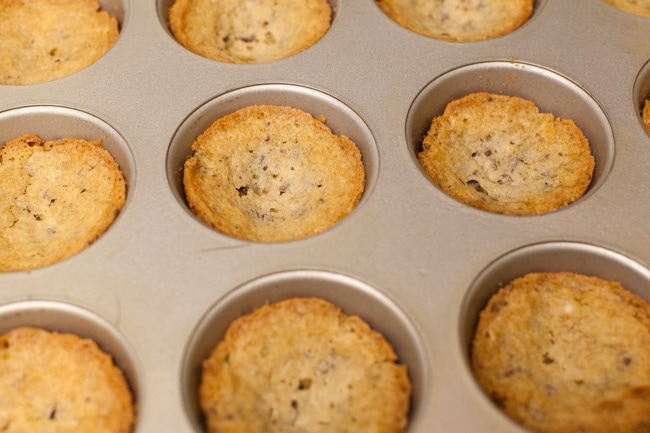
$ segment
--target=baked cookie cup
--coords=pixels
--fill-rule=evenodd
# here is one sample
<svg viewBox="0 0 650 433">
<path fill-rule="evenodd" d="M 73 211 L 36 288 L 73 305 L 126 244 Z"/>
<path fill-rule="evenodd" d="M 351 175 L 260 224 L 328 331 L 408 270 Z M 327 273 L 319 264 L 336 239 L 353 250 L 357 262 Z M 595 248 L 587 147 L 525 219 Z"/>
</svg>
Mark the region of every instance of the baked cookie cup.
<svg viewBox="0 0 650 433">
<path fill-rule="evenodd" d="M 2 362 L 0 373 L 0 425 L 5 432 L 20 432 L 131 433 L 135 422 L 135 409 L 132 394 L 124 374 L 115 364 L 111 356 L 100 348 L 95 341 L 72 334 L 55 332 L 33 327 L 18 327 L 0 336 L 0 355 Z"/>
<path fill-rule="evenodd" d="M 113 47 L 119 35 L 119 24 L 114 16 L 100 9 L 100 4 L 95 0 L 36 0 L 24 1 L 2 0 L 0 4 L 0 84 L 11 85 L 25 85 L 43 83 L 69 76 L 88 67 L 97 61 Z"/>
<path fill-rule="evenodd" d="M 126 181 L 120 167 L 100 141 L 90 141 L 79 139 L 46 140 L 34 134 L 28 134 L 11 140 L 0 147 L 0 243 L 0 272 L 32 270 L 62 261 L 84 250 L 106 232 L 124 207 L 127 193 Z"/>
<path fill-rule="evenodd" d="M 450 102 L 446 107 L 443 114 L 433 119 L 418 154 L 418 160 L 426 175 L 447 194 L 468 205 L 491 212 L 510 215 L 537 215 L 555 211 L 581 198 L 587 190 L 592 180 L 595 163 L 588 140 L 572 120 L 556 118 L 552 113 L 541 113 L 533 102 L 519 97 L 480 92 L 470 94 Z"/>
<path fill-rule="evenodd" d="M 329 0 L 176 0 L 169 11 L 169 23 L 172 33 L 179 43 L 189 50 L 203 57 L 222 62 L 240 64 L 264 63 L 279 60 L 295 55 L 317 43 L 330 28 L 332 13 Z"/>
<path fill-rule="evenodd" d="M 301 239 L 326 231 L 350 214 L 361 199 L 365 185 L 365 172 L 359 148 L 348 137 L 335 135 L 325 124 L 323 119 L 316 119 L 304 111 L 287 106 L 253 105 L 239 110 L 215 121 L 192 145 L 193 155 L 184 163 L 183 182 L 187 202 L 192 212 L 201 220 L 224 234 L 246 240 L 262 242 L 280 242 Z"/>
<path fill-rule="evenodd" d="M 488 396 L 510 417 L 532 431 L 541 433 L 600 432 L 634 433 L 647 431 L 650 424 L 650 307 L 645 300 L 623 288 L 619 283 L 592 276 L 568 272 L 528 273 L 512 281 L 496 293 L 481 312 L 471 347 L 471 365 L 478 383 Z"/>
<path fill-rule="evenodd" d="M 397 356 L 387 340 L 359 317 L 346 315 L 336 305 L 319 298 L 291 298 L 264 306 L 232 322 L 223 340 L 203 363 L 200 390 L 200 401 L 209 433 L 248 432 L 330 432 L 350 429 L 373 433 L 403 432 L 407 427 L 411 386 L 405 366 L 397 363 Z"/>
<path fill-rule="evenodd" d="M 512 32 L 528 21 L 533 12 L 534 0 L 460 0 L 442 1 L 420 0 L 377 0 L 377 4 L 388 17 L 403 27 L 414 32 L 431 38 L 454 42 L 473 42 L 496 38 Z"/>
</svg>

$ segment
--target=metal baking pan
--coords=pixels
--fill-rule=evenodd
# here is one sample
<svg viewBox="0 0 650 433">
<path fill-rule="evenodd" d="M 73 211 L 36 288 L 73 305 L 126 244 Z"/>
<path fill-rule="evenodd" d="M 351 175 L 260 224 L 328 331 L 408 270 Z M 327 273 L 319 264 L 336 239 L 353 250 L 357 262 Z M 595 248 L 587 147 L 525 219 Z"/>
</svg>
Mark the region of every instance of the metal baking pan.
<svg viewBox="0 0 650 433">
<path fill-rule="evenodd" d="M 315 46 L 287 59 L 255 66 L 217 63 L 188 52 L 173 39 L 166 22 L 171 1 L 104 0 L 101 7 L 118 17 L 122 32 L 115 46 L 94 65 L 67 78 L 32 86 L 0 86 L 0 143 L 28 132 L 48 138 L 76 137 L 103 140 L 124 171 L 129 195 L 123 211 L 108 232 L 84 251 L 60 263 L 33 271 L 0 274 L 0 332 L 25 324 L 73 332 L 96 339 L 124 369 L 134 391 L 138 410 L 136 432 L 203 432 L 196 397 L 199 364 L 233 319 L 264 303 L 292 296 L 321 296 L 360 316 L 386 335 L 409 370 L 414 387 L 409 433 L 460 432 L 524 432 L 480 392 L 468 365 L 469 342 L 479 311 L 496 288 L 529 271 L 577 271 L 623 282 L 625 287 L 650 301 L 650 138 L 640 122 L 640 105 L 650 92 L 650 19 L 633 16 L 598 0 L 538 0 L 531 20 L 511 34 L 483 42 L 451 43 L 427 38 L 404 29 L 385 16 L 372 0 L 330 0 L 334 10 L 332 28 Z M 357 210 L 332 229 L 308 239 L 278 244 L 262 244 L 230 238 L 207 227 L 188 211 L 180 184 L 181 167 L 194 138 L 217 117 L 254 102 L 291 105 L 327 119 L 335 133 L 348 135 L 359 144 L 367 172 L 366 190 Z M 432 118 L 452 99 L 477 90 L 524 96 L 556 116 L 573 118 L 589 138 L 598 168 L 586 196 L 568 207 L 546 215 L 523 217 L 498 215 L 471 208 L 445 195 L 425 177 L 416 160 L 419 143 Z"/>
</svg>

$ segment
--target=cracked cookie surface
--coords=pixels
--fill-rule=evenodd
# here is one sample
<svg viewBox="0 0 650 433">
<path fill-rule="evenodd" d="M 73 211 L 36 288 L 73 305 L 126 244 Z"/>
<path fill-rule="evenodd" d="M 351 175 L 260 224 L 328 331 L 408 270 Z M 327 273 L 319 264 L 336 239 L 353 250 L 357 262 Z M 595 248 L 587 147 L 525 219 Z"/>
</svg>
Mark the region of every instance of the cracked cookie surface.
<svg viewBox="0 0 650 433">
<path fill-rule="evenodd" d="M 135 417 L 132 395 L 123 372 L 115 365 L 111 356 L 98 347 L 94 341 L 73 334 L 52 332 L 37 328 L 26 327 L 13 329 L 0 338 L 0 430 L 8 433 L 31 432 L 66 433 L 129 433 L 132 429 Z"/>
<path fill-rule="evenodd" d="M 265 242 L 279 242 L 300 239 L 323 232 L 341 221 L 355 208 L 363 193 L 365 181 L 365 173 L 360 151 L 352 141 L 344 136 L 337 136 L 322 122 L 303 111 L 290 107 L 263 105 L 246 107 L 215 121 L 192 145 L 193 155 L 185 162 L 183 180 L 187 202 L 191 210 L 203 221 L 222 233 L 246 240 Z"/>
<path fill-rule="evenodd" d="M 189 50 L 206 58 L 229 63 L 261 63 L 274 61 L 294 55 L 310 47 L 320 40 L 329 29 L 331 20 L 331 9 L 328 0 L 177 0 L 171 8 L 169 20 L 172 32 L 179 43 Z"/>
<path fill-rule="evenodd" d="M 634 433 L 650 431 L 650 307 L 643 299 L 623 288 L 619 283 L 579 274 L 562 272 L 558 273 L 531 273 L 513 281 L 494 295 L 481 313 L 472 345 L 472 365 L 477 381 L 494 402 L 516 421 L 533 431 L 543 433 L 569 433 L 580 432 L 603 433 Z"/>
<path fill-rule="evenodd" d="M 551 113 L 540 113 L 533 102 L 517 97 L 483 93 L 474 93 L 450 102 L 442 115 L 433 120 L 417 157 L 426 174 L 447 194 L 466 204 L 491 212 L 515 215 L 530 215 L 547 213 L 568 205 L 583 196 L 591 182 L 595 165 L 588 140 L 572 120 L 555 118 Z"/>
<path fill-rule="evenodd" d="M 25 135 L 10 141 L 0 148 L 0 240 L 0 271 L 15 271 L 35 269 L 61 261 L 85 249 L 107 230 L 123 207 L 126 199 L 126 185 L 122 172 L 110 153 L 103 148 L 101 142 L 70 139 L 47 141 L 35 135 Z"/>
<path fill-rule="evenodd" d="M 0 0 L 0 84 L 13 85 L 24 85 L 42 83 L 65 77 L 84 69 L 99 60 L 115 43 L 119 34 L 118 24 L 115 18 L 104 11 L 99 11 L 100 5 L 96 0 Z"/>
<path fill-rule="evenodd" d="M 212 433 L 246 432 L 321 433 L 348 431 L 362 431 L 366 433 L 396 433 L 406 431 L 411 386 L 405 366 L 399 364 L 393 349 L 383 336 L 358 317 L 344 314 L 339 307 L 319 298 L 292 298 L 272 304 L 268 304 L 234 321 L 227 331 L 224 339 L 204 362 L 200 387 L 200 401 L 207 420 L 208 431 Z"/>
<path fill-rule="evenodd" d="M 517 29 L 529 19 L 533 12 L 534 0 L 528 0 L 377 0 L 378 5 L 386 15 L 405 28 L 428 37 L 454 42 L 470 42 L 490 39 L 505 35 Z"/>
</svg>

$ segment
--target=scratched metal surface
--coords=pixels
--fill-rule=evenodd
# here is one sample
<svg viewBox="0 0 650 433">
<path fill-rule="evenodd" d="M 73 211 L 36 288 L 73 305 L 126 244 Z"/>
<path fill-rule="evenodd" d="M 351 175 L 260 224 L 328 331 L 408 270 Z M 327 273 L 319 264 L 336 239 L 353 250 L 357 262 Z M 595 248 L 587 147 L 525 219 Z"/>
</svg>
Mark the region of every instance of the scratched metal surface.
<svg viewBox="0 0 650 433">
<path fill-rule="evenodd" d="M 0 86 L 0 143 L 23 133 L 39 133 L 48 138 L 73 136 L 104 139 L 127 175 L 129 194 L 125 209 L 108 232 L 87 250 L 61 263 L 38 270 L 0 274 L 0 330 L 26 324 L 73 331 L 99 340 L 125 369 L 136 394 L 138 413 L 136 432 L 201 432 L 195 393 L 199 361 L 219 339 L 229 321 L 268 300 L 297 295 L 318 295 L 339 303 L 347 312 L 360 314 L 389 338 L 410 370 L 415 389 L 409 432 L 522 432 L 479 391 L 467 367 L 467 346 L 478 311 L 497 286 L 530 270 L 574 270 L 618 280 L 650 300 L 650 169 L 650 138 L 640 124 L 639 104 L 650 91 L 650 21 L 618 10 L 599 0 L 539 0 L 531 20 L 512 34 L 489 41 L 461 44 L 431 40 L 403 29 L 383 15 L 372 0 L 332 0 L 335 11 L 332 28 L 317 45 L 294 57 L 262 65 L 229 65 L 207 60 L 186 51 L 173 40 L 165 23 L 171 1 L 105 0 L 102 7 L 118 16 L 123 29 L 115 47 L 97 63 L 75 75 L 53 82 L 30 86 Z M 256 244 L 222 236 L 197 221 L 184 206 L 178 171 L 193 139 L 216 115 L 256 102 L 289 104 L 326 117 L 334 132 L 352 136 L 362 149 L 368 175 L 367 191 L 356 211 L 336 227 L 314 238 L 281 244 Z M 589 137 L 598 164 L 593 185 L 584 199 L 556 213 L 532 217 L 507 217 L 469 208 L 446 196 L 428 181 L 414 161 L 418 142 L 429 121 L 452 98 L 477 89 L 519 95 L 535 100 L 544 110 L 575 119 Z"/>
</svg>

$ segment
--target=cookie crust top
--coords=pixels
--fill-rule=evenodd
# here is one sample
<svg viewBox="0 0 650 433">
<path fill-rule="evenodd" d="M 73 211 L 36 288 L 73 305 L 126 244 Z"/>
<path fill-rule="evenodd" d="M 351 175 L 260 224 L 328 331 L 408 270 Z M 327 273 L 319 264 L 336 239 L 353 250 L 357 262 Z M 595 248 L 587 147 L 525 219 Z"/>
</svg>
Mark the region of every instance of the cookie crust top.
<svg viewBox="0 0 650 433">
<path fill-rule="evenodd" d="M 10 141 L 0 148 L 0 244 L 0 272 L 35 269 L 58 262 L 82 251 L 103 234 L 113 222 L 123 207 L 126 199 L 126 183 L 118 165 L 108 151 L 103 148 L 101 141 L 89 141 L 74 139 L 47 141 L 35 135 L 25 135 Z"/>
<path fill-rule="evenodd" d="M 279 242 L 300 239 L 323 232 L 342 220 L 355 208 L 363 193 L 365 182 L 365 173 L 360 151 L 352 141 L 344 136 L 336 136 L 324 123 L 305 112 L 291 107 L 262 105 L 246 107 L 215 121 L 192 145 L 193 155 L 185 163 L 183 176 L 186 199 L 191 210 L 202 220 L 220 232 L 242 239 L 263 242 Z"/>
<path fill-rule="evenodd" d="M 584 275 L 563 272 L 559 273 L 532 273 L 516 279 L 493 296 L 481 314 L 472 345 L 472 365 L 478 382 L 485 391 L 506 413 L 532 431 L 546 433 L 572 433 L 580 431 L 595 433 L 611 432 L 628 433 L 646 431 L 650 423 L 650 306 L 641 298 L 624 289 L 619 283 Z"/>
<path fill-rule="evenodd" d="M 483 93 L 474 93 L 450 102 L 441 116 L 434 118 L 417 157 L 426 174 L 447 194 L 466 204 L 491 212 L 514 215 L 531 215 L 548 213 L 570 204 L 583 196 L 591 182 L 595 165 L 588 140 L 572 120 L 555 118 L 551 113 L 541 113 L 533 102 L 518 97 Z"/>
<path fill-rule="evenodd" d="M 534 4 L 533 0 L 395 0 L 377 0 L 378 4 L 386 15 L 402 26 L 412 31 L 428 37 L 453 42 L 470 42 L 491 39 L 510 33 L 518 28 L 528 20 L 532 14 Z"/>
<path fill-rule="evenodd" d="M 97 0 L 0 0 L 0 84 L 11 85 L 25 85 L 48 82 L 74 74 L 96 62 L 114 45 L 119 35 L 118 22 L 105 11 L 100 11 L 100 6 Z"/>
<path fill-rule="evenodd" d="M 405 366 L 397 364 L 395 353 L 388 342 L 359 317 L 346 315 L 336 306 L 319 298 L 293 298 L 263 307 L 246 316 L 242 316 L 231 324 L 224 339 L 204 363 L 200 388 L 200 401 L 207 418 L 208 431 L 212 433 L 247 432 L 303 432 L 322 433 L 347 430 L 371 433 L 402 432 L 406 429 L 411 387 Z"/>
<path fill-rule="evenodd" d="M 331 8 L 327 0 L 177 0 L 170 10 L 169 22 L 172 32 L 179 43 L 189 50 L 204 57 L 222 62 L 243 64 L 269 62 L 282 59 L 296 54 L 312 46 L 321 39 L 329 29 L 331 20 Z"/>
</svg>

